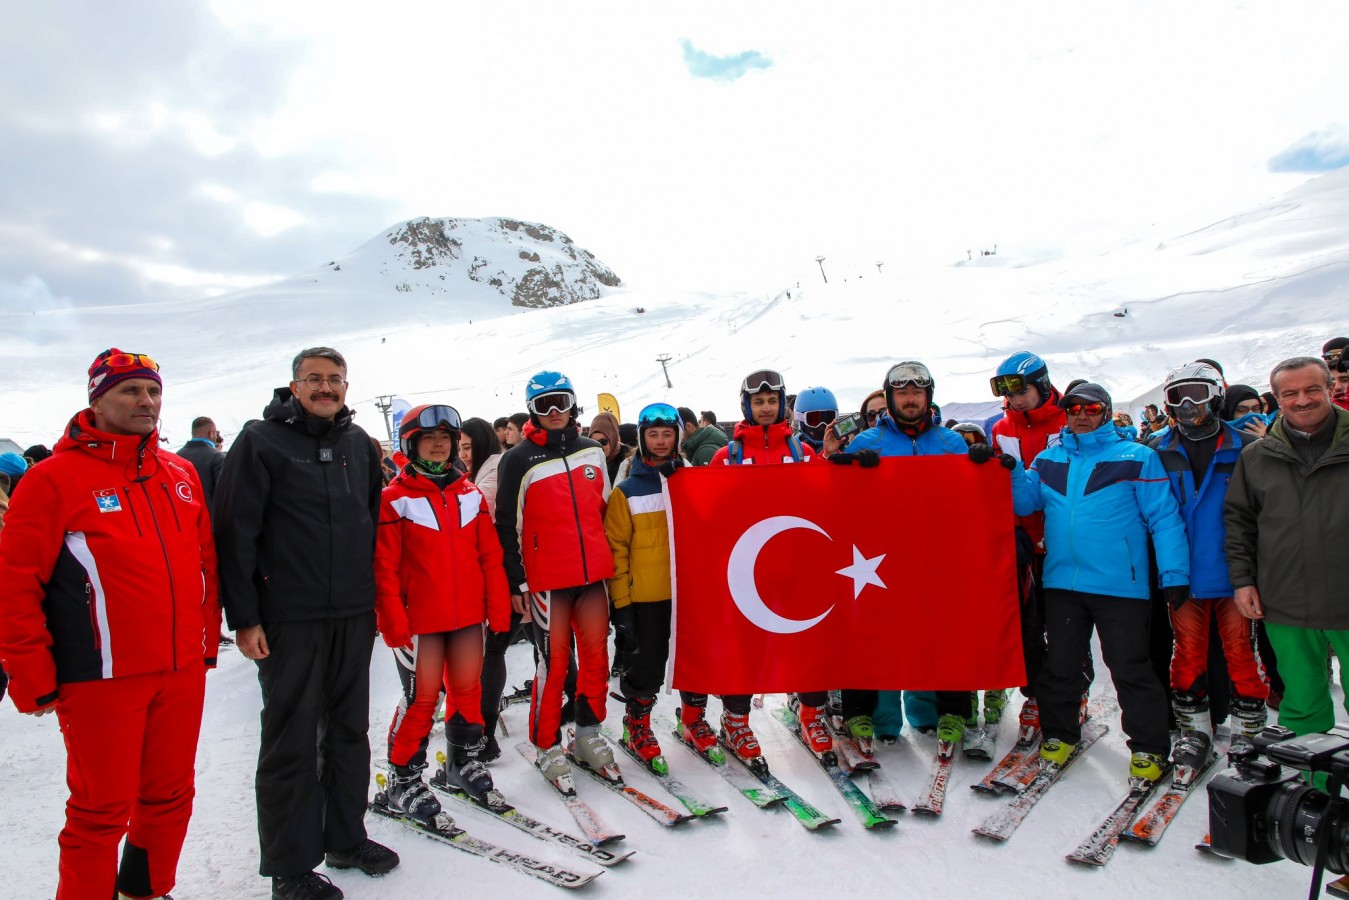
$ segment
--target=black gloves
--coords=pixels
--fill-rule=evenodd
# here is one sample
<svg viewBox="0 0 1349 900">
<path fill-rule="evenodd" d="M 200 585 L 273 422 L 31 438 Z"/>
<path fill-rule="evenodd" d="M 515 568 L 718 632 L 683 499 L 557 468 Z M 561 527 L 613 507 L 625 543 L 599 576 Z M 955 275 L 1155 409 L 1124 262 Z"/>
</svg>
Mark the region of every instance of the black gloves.
<svg viewBox="0 0 1349 900">
<path fill-rule="evenodd" d="M 850 465 L 855 461 L 865 468 L 871 468 L 879 465 L 880 459 L 878 452 L 872 449 L 864 449 L 854 452 L 839 451 L 828 457 L 829 462 L 841 465 Z"/>
<path fill-rule="evenodd" d="M 629 641 L 635 642 L 635 617 L 631 604 L 624 607 L 613 607 L 610 612 L 610 620 L 615 632 L 616 636 L 620 635 Z"/>
<path fill-rule="evenodd" d="M 975 443 L 968 447 L 968 455 L 971 461 L 977 464 L 983 464 L 987 462 L 995 456 L 995 451 L 990 445 L 982 443 Z"/>
<path fill-rule="evenodd" d="M 1163 596 L 1171 610 L 1175 611 L 1181 608 L 1190 597 L 1190 587 L 1187 583 L 1183 585 L 1175 585 L 1162 588 Z"/>
<path fill-rule="evenodd" d="M 1003 467 L 1009 471 L 1015 470 L 1019 464 L 1016 458 L 1007 454 L 1003 454 L 999 456 L 999 462 Z"/>
</svg>

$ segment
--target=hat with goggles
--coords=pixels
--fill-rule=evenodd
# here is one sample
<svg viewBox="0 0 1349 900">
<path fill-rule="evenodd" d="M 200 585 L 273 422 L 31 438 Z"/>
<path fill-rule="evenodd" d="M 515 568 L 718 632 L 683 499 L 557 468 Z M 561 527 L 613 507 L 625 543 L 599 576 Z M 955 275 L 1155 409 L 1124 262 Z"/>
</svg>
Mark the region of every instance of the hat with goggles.
<svg viewBox="0 0 1349 900">
<path fill-rule="evenodd" d="M 151 380 L 162 387 L 162 380 L 157 363 L 146 354 L 128 353 L 115 348 L 111 348 L 98 355 L 88 369 L 88 398 L 91 403 L 118 383 L 131 378 L 143 378 Z"/>
<path fill-rule="evenodd" d="M 1080 412 L 1090 412 L 1088 408 L 1094 405 L 1100 405 L 1102 413 L 1108 418 L 1114 413 L 1111 398 L 1104 388 L 1094 383 L 1085 382 L 1075 387 L 1059 401 L 1059 406 L 1071 414 L 1075 408 Z"/>
<path fill-rule="evenodd" d="M 536 427 L 539 423 L 539 418 L 554 412 L 562 412 L 571 413 L 571 419 L 574 420 L 576 411 L 576 392 L 569 378 L 564 374 L 553 371 L 542 371 L 532 377 L 526 387 L 525 395 L 527 408 Z"/>
<path fill-rule="evenodd" d="M 448 432 L 456 452 L 462 428 L 460 415 L 456 409 L 448 405 L 439 404 L 417 406 L 404 414 L 398 429 L 399 447 L 403 454 L 410 459 L 417 459 L 417 443 L 422 435 L 439 430 Z"/>
<path fill-rule="evenodd" d="M 645 459 L 649 454 L 646 444 L 646 433 L 648 429 L 658 427 L 668 427 L 673 429 L 675 442 L 673 455 L 677 457 L 680 452 L 682 441 L 682 420 L 677 408 L 667 403 L 660 402 L 646 405 L 639 413 L 637 423 L 638 435 L 637 442 L 639 452 Z"/>
<path fill-rule="evenodd" d="M 888 410 L 892 419 L 896 422 L 903 420 L 897 413 L 894 402 L 892 389 L 915 386 L 925 390 L 927 406 L 932 404 L 935 387 L 935 382 L 928 368 L 919 361 L 902 361 L 891 367 L 887 374 L 883 387 Z"/>
<path fill-rule="evenodd" d="M 763 392 L 772 392 L 778 396 L 778 410 L 775 424 L 784 421 L 786 414 L 787 400 L 783 376 L 776 371 L 763 369 L 754 371 L 744 379 L 740 388 L 742 413 L 746 422 L 754 422 L 751 405 L 751 397 L 755 394 Z"/>
</svg>

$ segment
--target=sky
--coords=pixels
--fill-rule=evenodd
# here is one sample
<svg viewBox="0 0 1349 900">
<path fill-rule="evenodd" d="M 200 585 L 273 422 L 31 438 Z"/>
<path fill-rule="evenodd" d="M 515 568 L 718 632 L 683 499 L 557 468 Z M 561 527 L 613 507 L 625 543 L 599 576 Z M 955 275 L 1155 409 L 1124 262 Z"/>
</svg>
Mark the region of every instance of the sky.
<svg viewBox="0 0 1349 900">
<path fill-rule="evenodd" d="M 827 271 L 947 264 L 995 245 L 1033 259 L 1093 251 L 1163 222 L 1182 230 L 1278 194 L 1314 174 L 1349 163 L 1349 55 L 1342 52 L 1349 7 L 1332 2 L 1238 3 L 816 4 L 447 3 L 340 4 L 252 0 L 12 3 L 0 8 L 0 312 L 205 297 L 265 283 L 339 258 L 396 222 L 418 216 L 509 216 L 561 228 L 635 286 L 768 290 Z"/>
</svg>

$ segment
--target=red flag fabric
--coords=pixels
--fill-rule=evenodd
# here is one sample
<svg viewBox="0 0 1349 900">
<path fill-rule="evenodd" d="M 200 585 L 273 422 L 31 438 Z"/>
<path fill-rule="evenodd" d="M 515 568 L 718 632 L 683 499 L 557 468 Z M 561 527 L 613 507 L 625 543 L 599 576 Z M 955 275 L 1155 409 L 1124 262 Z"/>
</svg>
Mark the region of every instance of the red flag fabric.
<svg viewBox="0 0 1349 900">
<path fill-rule="evenodd" d="M 996 464 L 977 465 L 962 456 L 886 458 L 874 469 L 823 464 L 707 467 L 681 470 L 669 479 L 675 605 L 672 687 L 711 695 L 838 689 L 979 690 L 1018 686 L 1024 683 L 1009 472 Z"/>
</svg>

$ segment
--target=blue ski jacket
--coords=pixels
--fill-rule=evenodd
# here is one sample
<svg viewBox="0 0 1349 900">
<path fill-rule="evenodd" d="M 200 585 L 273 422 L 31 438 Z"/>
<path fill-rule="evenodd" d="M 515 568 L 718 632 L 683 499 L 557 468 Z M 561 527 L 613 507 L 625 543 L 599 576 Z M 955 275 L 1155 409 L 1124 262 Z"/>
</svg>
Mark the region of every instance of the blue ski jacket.
<svg viewBox="0 0 1349 900">
<path fill-rule="evenodd" d="M 1238 430 L 1224 421 L 1215 453 L 1209 463 L 1202 485 L 1196 491 L 1193 472 L 1184 442 L 1174 428 L 1151 444 L 1161 459 L 1186 527 L 1189 549 L 1191 596 L 1200 599 L 1232 597 L 1234 589 L 1230 581 L 1225 551 L 1224 499 L 1238 459 L 1243 448 L 1257 439 L 1253 434 Z"/>
<path fill-rule="evenodd" d="M 1063 428 L 1060 443 L 1043 451 L 1028 470 L 1012 469 L 1014 509 L 1018 516 L 1044 510 L 1046 524 L 1044 582 L 1048 588 L 1147 600 L 1150 596 L 1148 543 L 1149 533 L 1154 543 L 1162 587 L 1189 584 L 1189 553 L 1184 525 L 1159 455 L 1145 445 L 1122 440 L 1111 421 L 1081 436 Z"/>
</svg>

